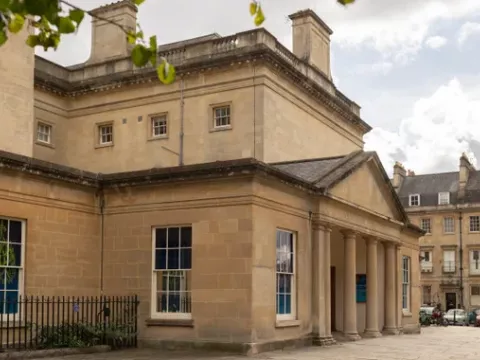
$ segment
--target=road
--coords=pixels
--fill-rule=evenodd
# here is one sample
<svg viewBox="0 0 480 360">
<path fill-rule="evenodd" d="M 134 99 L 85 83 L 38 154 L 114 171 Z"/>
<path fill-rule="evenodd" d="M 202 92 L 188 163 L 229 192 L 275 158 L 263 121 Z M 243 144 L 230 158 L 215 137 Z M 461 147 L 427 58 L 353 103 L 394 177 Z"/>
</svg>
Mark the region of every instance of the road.
<svg viewBox="0 0 480 360">
<path fill-rule="evenodd" d="M 312 347 L 300 349 L 259 354 L 253 358 L 269 360 L 410 360 L 476 360 L 480 359 L 480 328 L 466 327 L 434 327 L 422 328 L 422 334 L 417 335 L 386 336 L 381 338 L 360 340 L 352 343 L 345 343 L 330 347 Z M 99 354 L 69 356 L 63 359 L 74 360 L 151 360 L 159 359 L 166 360 L 193 360 L 202 359 L 229 360 L 246 359 L 242 356 L 219 354 L 211 354 L 195 352 L 164 352 L 156 350 L 141 349 Z M 46 360 L 55 360 L 55 358 L 50 358 Z"/>
</svg>

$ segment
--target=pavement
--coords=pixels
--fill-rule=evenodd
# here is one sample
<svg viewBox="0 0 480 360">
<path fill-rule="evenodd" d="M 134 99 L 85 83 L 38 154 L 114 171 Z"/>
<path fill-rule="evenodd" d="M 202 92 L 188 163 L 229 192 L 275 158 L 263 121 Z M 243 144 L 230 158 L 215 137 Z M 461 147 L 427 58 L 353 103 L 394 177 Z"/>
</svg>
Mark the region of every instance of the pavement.
<svg viewBox="0 0 480 360">
<path fill-rule="evenodd" d="M 260 354 L 252 358 L 262 360 L 408 360 L 480 360 L 480 328 L 451 326 L 447 327 L 432 327 L 422 328 L 422 334 L 416 335 L 387 336 L 373 339 L 363 339 L 356 342 L 344 343 L 329 347 L 311 347 L 299 349 L 273 352 Z M 200 359 L 205 360 L 209 359 L 220 360 L 245 360 L 245 356 L 196 352 L 167 352 L 156 350 L 138 349 L 110 352 L 106 353 L 85 355 L 74 355 L 63 358 L 67 360 L 154 360 L 158 359 L 167 360 L 195 360 Z M 58 360 L 58 358 L 46 358 L 45 360 Z"/>
</svg>

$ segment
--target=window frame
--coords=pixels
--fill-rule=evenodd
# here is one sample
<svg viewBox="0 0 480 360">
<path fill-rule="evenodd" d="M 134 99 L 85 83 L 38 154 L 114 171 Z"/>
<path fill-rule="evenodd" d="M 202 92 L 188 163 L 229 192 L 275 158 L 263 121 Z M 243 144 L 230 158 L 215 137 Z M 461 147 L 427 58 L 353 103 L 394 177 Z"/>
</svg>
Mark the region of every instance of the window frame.
<svg viewBox="0 0 480 360">
<path fill-rule="evenodd" d="M 443 233 L 446 234 L 455 234 L 455 218 L 452 216 L 446 216 L 444 217 L 443 218 Z M 452 220 L 452 231 L 447 231 L 446 226 L 447 222 L 446 221 L 447 219 Z"/>
<path fill-rule="evenodd" d="M 432 223 L 431 218 L 421 218 L 420 221 L 420 228 L 426 232 L 426 235 L 431 235 L 432 233 Z M 423 226 L 424 221 L 425 222 L 429 224 L 428 225 L 429 231 L 426 231 Z"/>
<path fill-rule="evenodd" d="M 421 199 L 420 194 L 409 194 L 409 206 L 412 207 L 421 206 Z M 413 204 L 412 201 L 416 197 L 418 204 Z"/>
<path fill-rule="evenodd" d="M 411 304 L 411 257 L 404 255 L 402 255 L 402 312 L 410 312 Z M 407 264 L 407 267 L 404 265 Z"/>
<path fill-rule="evenodd" d="M 227 130 L 232 128 L 232 107 L 230 103 L 226 103 L 222 104 L 218 104 L 214 105 L 211 106 L 212 112 L 211 111 L 212 124 L 212 128 L 214 131 L 223 130 Z M 217 125 L 217 120 L 216 111 L 222 109 L 228 109 L 228 124 L 224 125 Z"/>
<path fill-rule="evenodd" d="M 189 228 L 191 229 L 190 266 L 189 270 L 182 269 L 169 271 L 181 271 L 185 272 L 190 271 L 190 275 L 192 273 L 193 263 L 193 228 L 192 224 L 183 224 L 179 225 L 152 226 L 152 249 L 151 247 L 152 254 L 151 293 L 150 319 L 160 320 L 165 319 L 192 320 L 192 284 L 190 284 L 190 290 L 185 290 L 190 292 L 190 313 L 176 312 L 160 312 L 156 311 L 158 298 L 157 293 L 158 292 L 157 285 L 157 272 L 168 271 L 168 269 L 164 270 L 160 270 L 156 269 L 155 258 L 156 260 L 156 229 L 167 229 L 167 235 L 168 233 L 168 229 L 173 228 Z M 179 244 L 179 249 L 182 249 L 181 244 Z M 181 238 L 181 230 L 178 237 Z M 191 276 L 190 281 L 191 283 Z"/>
<path fill-rule="evenodd" d="M 480 284 L 472 284 L 470 287 L 470 296 L 480 296 Z M 472 290 L 477 289 L 478 294 L 473 294 L 474 291 Z"/>
<path fill-rule="evenodd" d="M 291 273 L 287 272 L 279 272 L 276 264 L 275 271 L 275 301 L 276 317 L 276 321 L 286 321 L 297 320 L 297 293 L 298 295 L 297 286 L 297 278 L 296 280 L 297 272 L 297 256 L 296 258 L 297 250 L 297 234 L 295 231 L 289 230 L 282 228 L 277 228 L 275 233 L 276 237 L 275 245 L 276 261 L 277 262 L 279 258 L 278 243 L 278 238 L 279 232 L 290 234 L 292 237 L 292 247 L 291 251 L 293 264 Z M 279 287 L 279 283 L 278 278 L 279 274 L 290 274 L 291 300 L 291 312 L 287 314 L 279 314 L 278 311 Z"/>
<path fill-rule="evenodd" d="M 430 304 L 432 301 L 432 286 L 430 285 L 422 285 L 422 304 Z M 428 293 L 429 299 L 429 301 L 425 301 L 425 294 Z M 427 289 L 430 291 L 425 291 Z"/>
<path fill-rule="evenodd" d="M 36 142 L 41 144 L 44 145 L 52 145 L 53 141 L 53 125 L 48 123 L 44 121 L 39 120 L 36 124 Z M 43 140 L 39 138 L 40 131 L 40 127 L 45 127 L 43 128 L 49 129 L 48 137 L 48 141 Z"/>
<path fill-rule="evenodd" d="M 149 115 L 148 132 L 148 138 L 152 140 L 161 139 L 165 139 L 169 137 L 169 120 L 168 113 L 159 113 L 157 114 L 153 114 Z M 165 122 L 165 133 L 163 134 L 156 135 L 155 132 L 155 122 L 160 120 L 162 117 Z"/>
<path fill-rule="evenodd" d="M 473 216 L 469 216 L 469 232 L 471 233 L 475 233 L 480 232 L 480 216 L 478 215 L 471 215 Z M 476 230 L 472 230 L 472 219 L 476 219 L 477 220 L 476 222 L 477 228 Z"/>
<path fill-rule="evenodd" d="M 18 295 L 17 300 L 24 297 L 25 291 L 25 263 L 26 241 L 26 220 L 17 218 L 10 217 L 0 216 L 0 220 L 9 221 L 13 221 L 20 222 L 21 226 L 21 233 L 20 266 L 14 268 L 19 268 L 18 279 Z M 8 321 L 20 321 L 24 320 L 24 311 L 20 312 L 17 307 L 17 313 L 4 313 L 2 322 L 4 323 Z M 23 306 L 20 302 L 17 306 Z M 8 241 L 8 230 L 7 228 L 7 239 Z M 7 245 L 11 242 L 7 241 Z"/>
<path fill-rule="evenodd" d="M 442 256 L 442 271 L 445 273 L 449 273 L 451 274 L 456 273 L 456 269 L 457 253 L 456 249 L 443 249 Z M 446 256 L 444 256 L 448 253 L 453 253 L 453 260 L 446 260 Z M 448 266 L 448 270 L 445 262 L 449 262 L 453 263 L 453 269 L 452 271 L 452 266 Z"/>
<path fill-rule="evenodd" d="M 433 255 L 433 251 L 431 250 L 421 250 L 420 253 L 422 257 L 426 257 L 426 254 L 428 254 L 429 260 L 422 259 L 420 263 L 421 271 L 422 272 L 432 272 L 433 270 L 433 258 L 432 260 Z"/>
<path fill-rule="evenodd" d="M 480 275 L 480 249 L 470 249 L 469 252 L 469 275 L 477 276 Z M 477 253 L 477 259 L 475 259 L 475 253 Z M 472 268 L 475 266 L 475 269 Z"/>
<path fill-rule="evenodd" d="M 450 192 L 439 192 L 438 195 L 438 205 L 449 205 L 450 203 Z M 447 201 L 442 202 L 442 196 L 444 196 L 443 200 L 447 199 L 445 200 Z"/>
</svg>

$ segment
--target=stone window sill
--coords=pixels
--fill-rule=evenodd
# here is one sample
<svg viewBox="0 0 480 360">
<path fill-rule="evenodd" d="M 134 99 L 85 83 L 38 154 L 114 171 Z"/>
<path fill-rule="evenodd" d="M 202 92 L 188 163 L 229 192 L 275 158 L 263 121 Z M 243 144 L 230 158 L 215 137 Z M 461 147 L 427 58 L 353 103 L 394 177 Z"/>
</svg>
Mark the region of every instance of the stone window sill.
<svg viewBox="0 0 480 360">
<path fill-rule="evenodd" d="M 301 325 L 301 321 L 299 320 L 277 320 L 276 323 L 276 328 L 296 327 L 300 326 Z"/>
<path fill-rule="evenodd" d="M 114 146 L 113 142 L 111 143 L 97 144 L 95 145 L 95 149 L 107 148 L 112 147 Z"/>
<path fill-rule="evenodd" d="M 159 326 L 178 327 L 193 327 L 194 325 L 193 319 L 147 319 L 146 321 L 146 325 L 149 326 Z"/>
<path fill-rule="evenodd" d="M 228 126 L 216 127 L 211 128 L 210 131 L 211 133 L 214 132 L 228 131 L 233 129 L 231 125 Z"/>
<path fill-rule="evenodd" d="M 413 314 L 411 312 L 407 311 L 402 311 L 402 314 L 404 318 L 409 318 L 413 317 Z"/>
<path fill-rule="evenodd" d="M 37 140 L 35 142 L 36 146 L 37 145 L 53 149 L 55 149 L 55 148 L 54 144 L 41 141 Z"/>
</svg>

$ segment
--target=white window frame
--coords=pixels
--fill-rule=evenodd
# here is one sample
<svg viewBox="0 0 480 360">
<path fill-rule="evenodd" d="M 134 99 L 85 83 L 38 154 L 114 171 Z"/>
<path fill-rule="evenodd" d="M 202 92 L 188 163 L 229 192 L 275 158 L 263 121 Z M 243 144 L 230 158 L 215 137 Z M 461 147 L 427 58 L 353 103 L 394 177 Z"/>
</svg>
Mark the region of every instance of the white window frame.
<svg viewBox="0 0 480 360">
<path fill-rule="evenodd" d="M 98 140 L 100 145 L 109 145 L 113 144 L 114 138 L 113 139 L 114 133 L 113 128 L 113 124 L 109 123 L 111 124 L 106 124 L 98 125 Z M 109 141 L 104 141 L 104 136 L 110 136 L 111 140 Z M 110 128 L 110 133 L 103 133 L 103 129 L 108 129 L 106 128 Z"/>
<path fill-rule="evenodd" d="M 443 269 L 442 269 L 444 273 L 455 273 L 456 271 L 456 250 L 450 249 L 445 249 L 447 250 L 443 250 Z M 445 256 L 448 254 L 453 254 L 453 256 Z M 449 258 L 453 257 L 453 260 L 449 259 Z"/>
<path fill-rule="evenodd" d="M 151 299 L 151 319 L 184 319 L 188 320 L 192 318 L 191 308 L 192 304 L 192 284 L 190 284 L 190 290 L 183 290 L 190 293 L 190 313 L 182 312 L 157 312 L 157 303 L 158 299 L 157 294 L 158 291 L 157 286 L 157 272 L 163 272 L 165 273 L 169 270 L 157 270 L 155 261 L 156 259 L 156 229 L 167 229 L 167 237 L 169 228 L 191 228 L 191 256 L 190 254 L 191 263 L 190 269 L 180 269 L 177 271 L 186 273 L 187 271 L 192 272 L 193 254 L 193 226 L 190 224 L 183 224 L 185 225 L 156 226 L 152 228 L 152 276 Z M 181 229 L 178 237 L 181 239 Z M 175 272 L 177 270 L 170 270 L 171 272 Z M 182 280 L 186 280 L 184 276 Z M 180 245 L 179 249 L 183 248 Z M 187 286 L 180 286 L 185 288 Z M 191 281 L 191 275 L 190 277 L 190 283 Z"/>
<path fill-rule="evenodd" d="M 433 263 L 432 258 L 433 252 L 430 250 L 422 250 L 421 253 L 422 258 L 421 263 L 421 268 L 422 272 L 432 272 L 433 270 Z M 430 259 L 426 260 L 423 258 L 427 257 L 427 253 L 429 258 Z"/>
<path fill-rule="evenodd" d="M 410 297 L 411 295 L 411 257 L 403 255 L 402 258 L 402 309 L 405 313 L 410 311 L 411 301 Z"/>
<path fill-rule="evenodd" d="M 213 125 L 214 129 L 226 129 L 231 128 L 232 124 L 231 119 L 231 106 L 229 105 L 219 105 L 213 107 Z M 227 111 L 225 112 L 227 113 L 218 115 L 216 111 L 221 111 L 223 110 Z M 225 124 L 221 123 L 219 125 L 219 122 L 224 122 L 222 121 L 226 119 L 226 123 Z"/>
<path fill-rule="evenodd" d="M 425 231 L 426 231 L 426 234 L 431 234 L 432 232 L 432 226 L 431 219 L 429 218 L 421 218 L 420 223 L 420 228 Z M 428 231 L 424 229 L 424 224 L 428 224 Z"/>
<path fill-rule="evenodd" d="M 291 299 L 291 312 L 287 314 L 280 314 L 276 312 L 276 320 L 279 321 L 297 320 L 297 304 L 296 273 L 296 265 L 297 261 L 296 252 L 296 245 L 297 241 L 295 232 L 277 227 L 276 232 L 276 263 L 278 263 L 280 259 L 279 257 L 279 253 L 285 256 L 292 256 L 293 265 L 292 268 L 292 272 L 284 271 L 279 271 L 279 265 L 276 265 L 275 290 L 275 304 L 276 310 L 278 306 L 279 290 L 279 284 L 278 277 L 281 275 L 290 275 Z M 278 235 L 282 233 L 287 234 L 292 237 L 292 247 L 291 251 L 279 251 L 278 244 L 279 240 Z"/>
<path fill-rule="evenodd" d="M 37 123 L 37 141 L 41 143 L 47 144 L 51 144 L 52 140 L 53 126 L 40 121 L 38 122 Z M 42 138 L 43 136 L 46 137 L 46 141 Z"/>
<path fill-rule="evenodd" d="M 451 216 L 448 216 L 443 218 L 443 230 L 444 234 L 454 234 L 455 232 L 455 218 Z M 448 230 L 450 230 L 447 225 L 447 219 L 450 220 L 451 220 L 451 231 Z"/>
<path fill-rule="evenodd" d="M 438 195 L 438 205 L 449 205 L 450 203 L 450 193 L 448 192 L 439 192 Z"/>
<path fill-rule="evenodd" d="M 9 238 L 8 231 L 9 226 L 8 225 L 8 221 L 15 221 L 21 223 L 21 259 L 20 266 L 11 268 L 19 268 L 18 281 L 18 299 L 22 298 L 22 302 L 24 301 L 24 287 L 25 265 L 26 231 L 26 221 L 21 219 L 8 217 L 0 217 L 0 221 L 1 220 L 7 221 L 7 239 Z M 10 321 L 21 321 L 24 316 L 24 311 L 22 311 L 22 318 L 20 317 L 20 313 L 17 308 L 17 312 L 9 314 L 3 313 L 3 323 Z M 19 308 L 23 303 L 19 303 Z"/>
<path fill-rule="evenodd" d="M 151 130 L 151 134 L 152 138 L 164 138 L 168 136 L 168 119 L 166 114 L 163 114 L 159 115 L 155 115 L 151 116 L 151 124 L 150 122 Z M 164 133 L 156 133 L 157 128 L 159 130 L 164 129 Z"/>
<path fill-rule="evenodd" d="M 469 251 L 469 261 L 470 267 L 469 271 L 470 275 L 480 275 L 480 250 L 478 249 L 474 249 Z"/>
<path fill-rule="evenodd" d="M 420 198 L 421 200 L 420 194 L 410 194 L 409 197 L 409 206 L 419 206 L 421 205 Z M 413 199 L 418 199 L 415 201 L 419 203 L 417 204 L 413 204 Z"/>
<path fill-rule="evenodd" d="M 469 232 L 480 232 L 480 216 L 476 215 L 474 216 L 469 216 Z M 474 225 L 476 226 L 471 226 Z M 474 228 L 473 230 L 471 229 Z"/>
</svg>

